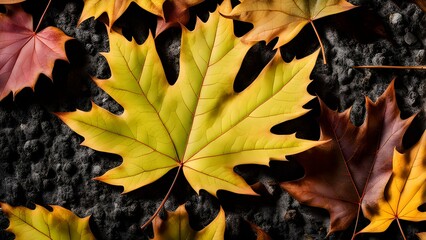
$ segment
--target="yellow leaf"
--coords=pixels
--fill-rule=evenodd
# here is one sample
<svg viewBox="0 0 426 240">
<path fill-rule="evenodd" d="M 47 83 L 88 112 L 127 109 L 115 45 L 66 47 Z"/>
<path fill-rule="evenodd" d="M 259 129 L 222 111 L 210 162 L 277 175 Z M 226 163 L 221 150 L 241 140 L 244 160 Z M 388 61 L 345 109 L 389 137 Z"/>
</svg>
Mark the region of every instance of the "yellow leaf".
<svg viewBox="0 0 426 240">
<path fill-rule="evenodd" d="M 13 4 L 23 2 L 26 0 L 0 0 L 0 4 Z"/>
<path fill-rule="evenodd" d="M 111 78 L 107 80 L 96 80 L 97 84 L 124 108 L 123 114 L 115 115 L 94 104 L 90 112 L 79 111 L 68 113 L 59 113 L 58 116 L 73 130 L 85 138 L 82 144 L 96 150 L 121 155 L 124 162 L 97 179 L 110 184 L 123 186 L 125 193 L 154 182 L 175 167 L 182 171 L 192 188 L 198 192 L 201 188 L 214 195 L 220 189 L 242 194 L 255 194 L 243 178 L 233 171 L 234 166 L 242 164 L 255 164 L 268 165 L 270 159 L 285 160 L 285 155 L 298 153 L 319 144 L 319 142 L 298 139 L 294 135 L 275 135 L 269 130 L 276 124 L 299 117 L 309 111 L 302 107 L 313 98 L 307 91 L 307 87 L 310 82 L 309 76 L 316 61 L 318 52 L 302 59 L 286 63 L 282 59 L 279 53 L 270 61 L 257 78 L 247 89 L 239 93 L 234 92 L 233 84 L 244 57 L 251 46 L 243 43 L 233 35 L 233 21 L 222 17 L 216 12 L 211 14 L 207 22 L 198 21 L 193 32 L 183 28 L 182 37 L 179 78 L 172 87 L 168 83 L 153 39 L 150 35 L 144 44 L 138 45 L 135 41 L 129 42 L 119 33 L 109 32 L 110 52 L 104 54 L 111 68 Z"/>
<path fill-rule="evenodd" d="M 426 240 L 426 232 L 420 232 L 422 233 L 418 233 L 416 234 L 419 239 L 422 240 Z"/>
<path fill-rule="evenodd" d="M 15 240 L 27 240 L 31 239 L 44 240 L 93 240 L 95 239 L 91 232 L 89 225 L 89 216 L 84 218 L 80 218 L 68 210 L 59 206 L 51 206 L 53 209 L 52 213 L 39 205 L 33 210 L 23 207 L 13 207 L 5 203 L 0 203 L 1 210 L 9 218 L 10 224 L 6 230 L 11 232 L 16 236 Z"/>
<path fill-rule="evenodd" d="M 89 18 L 93 17 L 96 19 L 104 13 L 106 13 L 109 18 L 108 26 L 110 26 L 122 15 L 132 2 L 134 2 L 144 9 L 156 15 L 162 16 L 162 6 L 165 0 L 84 0 L 84 6 L 79 22 L 80 23 Z"/>
<path fill-rule="evenodd" d="M 188 8 L 198 4 L 205 0 L 135 0 L 84 0 L 84 7 L 79 22 L 80 23 L 91 17 L 98 18 L 105 12 L 109 18 L 107 24 L 111 27 L 116 20 L 123 14 L 132 2 L 135 3 L 145 10 L 161 18 L 167 22 L 179 22 L 183 19 L 189 19 Z"/>
<path fill-rule="evenodd" d="M 422 137 L 417 144 L 403 154 L 395 150 L 393 160 L 393 172 L 385 191 L 383 198 L 378 200 L 378 208 L 374 210 L 364 211 L 365 215 L 371 222 L 368 226 L 364 228 L 361 232 L 382 232 L 386 230 L 395 219 L 399 225 L 399 220 L 416 221 L 414 222 L 426 220 L 426 212 L 419 212 L 418 207 L 426 202 L 426 145 L 426 132 L 424 132 Z M 402 229 L 400 227 L 402 235 Z"/>
<path fill-rule="evenodd" d="M 301 30 L 305 25 L 320 18 L 350 10 L 355 6 L 344 0 L 240 0 L 241 3 L 233 9 L 226 8 L 221 8 L 221 13 L 225 16 L 237 20 L 252 23 L 254 27 L 250 32 L 243 36 L 243 40 L 250 42 L 263 40 L 269 42 L 276 37 L 279 37 L 278 42 L 276 45 L 277 48 L 291 41 Z"/>
<path fill-rule="evenodd" d="M 204 228 L 200 231 L 196 231 L 191 228 L 189 224 L 189 217 L 184 205 L 180 205 L 175 212 L 171 212 L 167 211 L 165 220 L 163 220 L 157 215 L 153 222 L 154 236 L 153 240 L 185 239 L 186 240 L 219 240 L 224 238 L 225 228 L 225 213 L 221 207 L 220 211 L 214 220 Z"/>
</svg>

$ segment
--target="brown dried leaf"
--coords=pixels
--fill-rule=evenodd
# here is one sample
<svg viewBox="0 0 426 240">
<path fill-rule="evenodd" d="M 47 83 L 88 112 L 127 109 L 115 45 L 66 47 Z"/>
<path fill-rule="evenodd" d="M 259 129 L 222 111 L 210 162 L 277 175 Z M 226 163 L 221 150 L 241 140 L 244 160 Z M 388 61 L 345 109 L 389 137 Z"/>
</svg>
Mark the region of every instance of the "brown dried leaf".
<svg viewBox="0 0 426 240">
<path fill-rule="evenodd" d="M 331 220 L 329 233 L 347 228 L 357 216 L 361 203 L 365 209 L 375 206 L 377 200 L 383 192 L 392 171 L 392 155 L 394 147 L 401 148 L 402 138 L 413 118 L 402 120 L 395 98 L 394 83 L 392 82 L 388 88 L 374 104 L 370 99 L 366 98 L 366 121 L 359 127 L 354 126 L 350 121 L 350 110 L 340 113 L 330 110 L 321 102 L 321 115 L 320 119 L 321 131 L 321 140 L 329 140 L 329 142 L 299 154 L 295 155 L 295 159 L 305 168 L 305 175 L 302 179 L 290 182 L 284 182 L 280 185 L 299 201 L 310 206 L 323 208 L 329 211 Z"/>
</svg>

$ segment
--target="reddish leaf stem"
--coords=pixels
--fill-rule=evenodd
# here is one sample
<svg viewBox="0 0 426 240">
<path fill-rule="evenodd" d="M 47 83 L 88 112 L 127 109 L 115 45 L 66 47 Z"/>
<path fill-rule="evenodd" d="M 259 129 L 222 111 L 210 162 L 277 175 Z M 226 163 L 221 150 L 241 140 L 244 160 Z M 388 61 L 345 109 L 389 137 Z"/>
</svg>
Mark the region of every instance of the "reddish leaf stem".
<svg viewBox="0 0 426 240">
<path fill-rule="evenodd" d="M 396 66 L 380 65 L 376 66 L 370 65 L 366 65 L 364 66 L 354 66 L 351 68 L 360 69 L 395 69 L 407 69 L 422 70 L 426 70 L 426 66 Z"/>
<path fill-rule="evenodd" d="M 321 49 L 323 59 L 323 63 L 326 64 L 327 64 L 325 52 L 325 48 L 324 47 L 321 39 L 314 24 L 312 20 L 310 20 L 310 22 L 313 28 L 319 42 Z"/>
<path fill-rule="evenodd" d="M 358 208 L 356 220 L 353 233 L 351 240 L 354 240 L 355 239 L 357 230 L 358 224 L 360 213 L 361 207 L 361 203 L 359 203 L 358 206 Z"/>
<path fill-rule="evenodd" d="M 396 218 L 397 223 L 401 233 L 404 240 L 407 240 L 402 228 L 400 222 L 398 218 Z"/>
<path fill-rule="evenodd" d="M 51 3 L 51 0 L 49 0 L 49 1 L 41 17 L 40 18 L 40 19 L 36 28 L 34 31 L 35 32 L 37 32 L 38 28 L 39 28 L 42 21 Z"/>
<path fill-rule="evenodd" d="M 164 206 L 173 189 L 178 177 L 183 165 L 184 164 L 180 164 L 174 179 L 168 191 L 160 205 L 154 213 L 148 220 L 148 221 L 144 223 L 141 227 L 142 230 L 144 230 L 154 219 L 159 213 Z"/>
</svg>

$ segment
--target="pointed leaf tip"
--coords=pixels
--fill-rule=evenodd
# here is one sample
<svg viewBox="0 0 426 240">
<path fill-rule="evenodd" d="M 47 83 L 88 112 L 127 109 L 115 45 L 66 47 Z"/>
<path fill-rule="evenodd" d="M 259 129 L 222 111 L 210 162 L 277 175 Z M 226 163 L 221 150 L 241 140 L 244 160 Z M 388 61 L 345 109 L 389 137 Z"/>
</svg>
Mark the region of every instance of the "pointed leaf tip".
<svg viewBox="0 0 426 240">
<path fill-rule="evenodd" d="M 219 240 L 224 238 L 225 229 L 226 221 L 225 217 L 225 213 L 221 207 L 217 215 L 213 221 L 209 223 L 206 227 L 199 231 L 196 231 L 192 229 L 189 223 L 189 217 L 185 207 L 185 205 L 180 205 L 174 212 L 166 211 L 167 216 L 166 220 L 161 219 L 157 214 L 156 218 L 153 221 L 154 238 L 151 239 L 155 240 L 178 239 L 186 239 L 190 240 L 194 239 L 213 240 Z"/>
</svg>

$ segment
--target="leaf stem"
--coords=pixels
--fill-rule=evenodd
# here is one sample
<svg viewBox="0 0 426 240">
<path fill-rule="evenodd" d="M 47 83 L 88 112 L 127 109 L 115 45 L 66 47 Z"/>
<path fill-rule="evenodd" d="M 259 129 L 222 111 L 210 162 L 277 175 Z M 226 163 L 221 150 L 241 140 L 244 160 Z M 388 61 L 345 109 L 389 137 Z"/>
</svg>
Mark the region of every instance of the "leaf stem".
<svg viewBox="0 0 426 240">
<path fill-rule="evenodd" d="M 396 218 L 397 223 L 401 233 L 404 240 L 406 240 L 406 237 L 404 233 L 400 223 L 399 218 Z"/>
<path fill-rule="evenodd" d="M 154 219 L 159 213 L 164 206 L 173 189 L 183 165 L 183 163 L 180 164 L 174 179 L 168 191 L 160 205 L 154 213 L 148 220 L 148 221 L 144 223 L 141 227 L 142 230 L 144 230 Z"/>
<path fill-rule="evenodd" d="M 310 23 L 312 26 L 316 35 L 320 45 L 323 58 L 323 63 L 326 64 L 327 64 L 325 52 L 325 49 L 323 45 L 322 41 L 314 24 L 312 20 L 310 20 Z"/>
<path fill-rule="evenodd" d="M 359 204 L 358 202 L 358 208 L 356 220 L 353 233 L 351 240 L 354 240 L 356 236 L 356 232 L 358 225 L 359 218 L 360 214 L 361 204 L 361 200 Z"/>
<path fill-rule="evenodd" d="M 37 32 L 38 28 L 39 28 L 42 21 L 51 3 L 51 0 L 49 0 L 49 1 L 41 17 L 40 18 L 40 19 L 36 28 L 34 31 L 35 32 Z"/>
<path fill-rule="evenodd" d="M 351 68 L 360 69 L 407 69 L 422 70 L 426 70 L 426 66 L 397 66 L 379 65 L 374 66 L 372 65 L 367 65 L 363 66 L 354 66 Z"/>
</svg>

